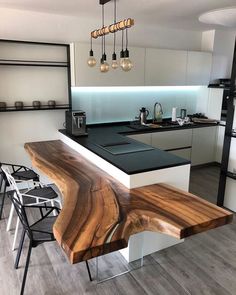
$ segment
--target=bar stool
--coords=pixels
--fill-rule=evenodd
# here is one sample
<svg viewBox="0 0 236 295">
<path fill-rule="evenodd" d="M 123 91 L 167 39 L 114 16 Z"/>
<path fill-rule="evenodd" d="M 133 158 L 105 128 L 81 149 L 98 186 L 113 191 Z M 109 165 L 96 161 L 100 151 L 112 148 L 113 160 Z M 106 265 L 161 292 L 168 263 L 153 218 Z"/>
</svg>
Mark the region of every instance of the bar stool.
<svg viewBox="0 0 236 295">
<path fill-rule="evenodd" d="M 5 177 L 4 173 L 2 171 L 1 166 L 9 167 L 8 168 L 11 174 L 15 179 L 17 181 L 39 181 L 39 175 L 32 170 L 25 166 L 21 165 L 6 163 L 4 163 L 0 162 L 0 193 L 2 190 L 2 201 L 0 207 L 0 219 L 1 221 L 3 209 L 5 201 L 6 191 L 7 186 L 9 186 L 9 185 L 6 178 Z"/>
<path fill-rule="evenodd" d="M 6 178 L 10 188 L 10 192 L 8 192 L 8 195 L 10 195 L 11 191 L 16 191 L 22 203 L 23 204 L 31 206 L 35 205 L 44 204 L 47 208 L 47 203 L 50 203 L 54 207 L 57 202 L 60 208 L 62 207 L 60 198 L 59 198 L 58 194 L 54 191 L 52 187 L 48 186 L 45 185 L 40 182 L 38 182 L 34 181 L 34 186 L 23 193 L 21 193 L 18 187 L 14 178 L 9 172 L 8 168 L 2 166 L 1 168 Z M 13 252 L 15 249 L 16 241 L 18 233 L 19 227 L 19 216 L 17 219 L 14 237 L 12 248 Z M 12 204 L 9 216 L 7 227 L 7 231 L 11 230 L 10 229 L 13 217 L 14 209 L 14 205 Z"/>
<path fill-rule="evenodd" d="M 15 263 L 15 269 L 17 269 L 19 265 L 20 258 L 26 233 L 30 241 L 27 255 L 25 268 L 21 288 L 20 295 L 23 295 L 24 293 L 25 284 L 29 265 L 31 253 L 32 248 L 34 248 L 43 243 L 53 241 L 55 240 L 52 228 L 54 223 L 57 216 L 49 216 L 55 210 L 59 215 L 59 209 L 56 207 L 47 207 L 48 211 L 38 220 L 34 224 L 29 225 L 27 216 L 25 208 L 30 208 L 30 210 L 41 209 L 44 207 L 38 205 L 34 206 L 23 205 L 21 202 L 21 196 L 15 191 L 14 191 L 8 195 L 13 204 L 17 214 L 22 224 L 23 229 Z M 92 281 L 92 279 L 88 263 L 89 262 L 85 261 L 90 281 Z"/>
</svg>

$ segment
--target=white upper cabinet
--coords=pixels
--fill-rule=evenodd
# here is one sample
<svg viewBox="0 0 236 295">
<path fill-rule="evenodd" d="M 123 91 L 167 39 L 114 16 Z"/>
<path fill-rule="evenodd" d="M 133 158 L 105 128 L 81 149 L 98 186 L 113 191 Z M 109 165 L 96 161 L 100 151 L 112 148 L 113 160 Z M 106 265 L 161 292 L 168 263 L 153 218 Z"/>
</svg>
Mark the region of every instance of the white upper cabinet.
<svg viewBox="0 0 236 295">
<path fill-rule="evenodd" d="M 211 71 L 212 63 L 212 53 L 204 52 L 200 52 L 188 51 L 187 58 L 187 76 L 186 74 L 187 80 L 187 85 L 208 85 L 210 80 Z"/>
<path fill-rule="evenodd" d="M 130 47 L 130 58 L 133 62 L 134 66 L 130 72 L 125 72 L 120 68 L 114 70 L 110 67 L 109 73 L 100 73 L 99 66 L 101 55 L 101 46 L 97 43 L 93 45 L 94 55 L 97 61 L 97 65 L 93 68 L 88 67 L 87 60 L 89 55 L 90 47 L 90 43 L 73 43 L 71 46 L 71 60 L 72 82 L 72 86 L 173 86 L 196 85 L 208 85 L 210 79 L 212 59 L 212 54 L 205 52 L 198 52 L 179 50 L 175 50 L 148 48 L 144 48 Z M 107 60 L 111 66 L 111 57 L 113 50 L 113 46 L 106 46 Z M 117 58 L 119 59 L 120 48 L 117 48 Z"/>
<path fill-rule="evenodd" d="M 186 84 L 186 78 L 187 56 L 187 51 L 174 50 L 158 49 L 147 48 L 146 51 L 145 76 L 145 85 L 148 86 L 181 86 Z"/>
<path fill-rule="evenodd" d="M 129 48 L 130 54 L 130 58 L 133 62 L 134 66 L 130 72 L 125 72 L 120 68 L 113 70 L 110 65 L 110 71 L 106 73 L 101 73 L 99 67 L 101 56 L 101 46 L 96 44 L 93 47 L 94 55 L 97 61 L 97 65 L 92 68 L 88 67 L 87 61 L 89 54 L 89 44 L 81 43 L 75 43 L 71 45 L 72 75 L 72 86 L 144 86 L 144 74 L 145 52 L 145 48 Z M 107 61 L 111 66 L 111 56 L 113 52 L 113 46 L 106 46 Z M 118 48 L 117 53 L 117 58 L 119 59 L 120 48 Z"/>
</svg>

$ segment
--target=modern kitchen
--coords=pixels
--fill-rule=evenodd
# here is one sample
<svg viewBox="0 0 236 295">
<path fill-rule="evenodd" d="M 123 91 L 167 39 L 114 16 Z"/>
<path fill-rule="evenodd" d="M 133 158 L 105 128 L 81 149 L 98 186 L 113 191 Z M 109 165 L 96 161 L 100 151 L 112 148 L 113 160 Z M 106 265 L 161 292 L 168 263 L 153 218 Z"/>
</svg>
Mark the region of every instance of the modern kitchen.
<svg viewBox="0 0 236 295">
<path fill-rule="evenodd" d="M 234 220 L 236 209 L 236 116 L 235 112 L 236 72 L 236 0 L 194 1 L 172 1 L 97 0 L 85 2 L 81 0 L 53 1 L 8 0 L 0 3 L 0 75 L 0 295 L 47 294 L 122 294 L 184 294 L 236 294 L 235 276 L 236 272 L 236 224 Z"/>
</svg>

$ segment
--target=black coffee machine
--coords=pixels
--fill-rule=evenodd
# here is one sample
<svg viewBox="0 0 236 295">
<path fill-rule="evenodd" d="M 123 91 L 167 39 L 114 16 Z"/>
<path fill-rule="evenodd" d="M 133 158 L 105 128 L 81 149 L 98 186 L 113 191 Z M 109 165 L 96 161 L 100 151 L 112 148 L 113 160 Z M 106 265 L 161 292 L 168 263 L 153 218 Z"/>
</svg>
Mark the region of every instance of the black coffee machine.
<svg viewBox="0 0 236 295">
<path fill-rule="evenodd" d="M 86 123 L 86 113 L 83 111 L 66 111 L 66 119 L 66 129 L 67 133 L 68 133 L 75 136 L 85 136 L 89 134 L 87 134 Z"/>
</svg>

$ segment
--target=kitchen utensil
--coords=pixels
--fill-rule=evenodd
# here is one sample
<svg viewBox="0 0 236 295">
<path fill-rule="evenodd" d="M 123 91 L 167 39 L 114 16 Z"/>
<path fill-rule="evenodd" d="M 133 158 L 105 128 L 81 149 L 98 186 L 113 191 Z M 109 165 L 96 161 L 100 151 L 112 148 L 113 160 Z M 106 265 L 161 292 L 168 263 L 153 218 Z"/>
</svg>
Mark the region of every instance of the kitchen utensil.
<svg viewBox="0 0 236 295">
<path fill-rule="evenodd" d="M 19 110 L 23 109 L 24 105 L 22 101 L 16 101 L 15 104 L 15 108 Z"/>
<path fill-rule="evenodd" d="M 149 111 L 144 107 L 143 106 L 140 110 L 140 116 L 139 114 L 140 123 L 142 124 L 146 124 L 147 122 L 147 118 L 149 114 Z"/>
<path fill-rule="evenodd" d="M 54 100 L 48 100 L 48 107 L 51 108 L 55 108 L 56 104 L 56 101 Z"/>
<path fill-rule="evenodd" d="M 4 102 L 0 102 L 0 110 L 6 110 L 6 103 Z"/>
<path fill-rule="evenodd" d="M 32 104 L 34 109 L 40 109 L 41 105 L 41 102 L 39 101 L 33 101 Z"/>
</svg>

